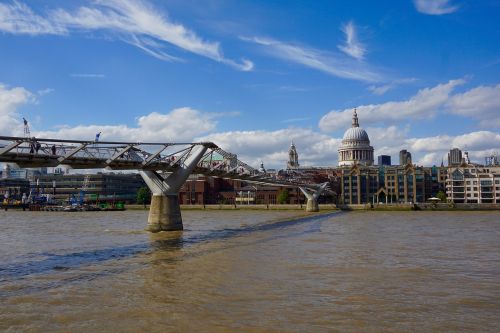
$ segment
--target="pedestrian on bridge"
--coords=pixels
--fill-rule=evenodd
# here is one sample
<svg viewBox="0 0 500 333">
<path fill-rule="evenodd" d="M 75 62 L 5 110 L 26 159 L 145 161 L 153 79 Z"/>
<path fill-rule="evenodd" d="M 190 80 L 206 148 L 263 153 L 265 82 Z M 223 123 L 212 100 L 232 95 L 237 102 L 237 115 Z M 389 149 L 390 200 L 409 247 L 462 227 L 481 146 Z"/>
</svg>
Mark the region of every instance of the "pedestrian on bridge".
<svg viewBox="0 0 500 333">
<path fill-rule="evenodd" d="M 95 137 L 95 142 L 98 142 L 101 134 L 103 132 L 98 132 Z"/>
</svg>

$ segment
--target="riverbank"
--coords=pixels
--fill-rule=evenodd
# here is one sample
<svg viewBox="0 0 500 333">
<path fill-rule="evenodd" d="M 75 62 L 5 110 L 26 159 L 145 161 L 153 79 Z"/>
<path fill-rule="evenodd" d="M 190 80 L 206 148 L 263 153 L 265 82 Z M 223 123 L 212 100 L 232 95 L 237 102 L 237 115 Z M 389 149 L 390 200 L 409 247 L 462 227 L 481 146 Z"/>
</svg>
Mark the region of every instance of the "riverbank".
<svg viewBox="0 0 500 333">
<path fill-rule="evenodd" d="M 425 203 L 411 204 L 378 204 L 374 205 L 370 204 L 354 205 L 319 204 L 320 211 L 356 210 L 394 211 L 416 211 L 420 210 L 443 211 L 463 211 L 492 210 L 500 210 L 500 204 L 457 204 L 445 203 L 439 204 Z M 181 210 L 278 210 L 305 210 L 305 205 L 290 204 L 272 205 L 258 205 L 181 205 Z M 149 210 L 149 205 L 126 205 L 127 210 Z"/>
<path fill-rule="evenodd" d="M 500 210 L 500 204 L 465 204 L 443 203 L 436 204 L 432 203 L 422 203 L 412 204 L 406 203 L 408 204 L 379 204 L 371 205 L 373 204 L 351 205 L 339 205 L 339 209 L 344 210 L 364 210 L 387 211 L 418 211 L 422 210 L 437 211 L 483 211 Z"/>
<path fill-rule="evenodd" d="M 306 206 L 305 204 L 301 205 L 295 204 L 269 205 L 262 204 L 250 205 L 219 205 L 181 205 L 181 210 L 298 210 L 305 210 Z M 333 204 L 325 204 L 323 205 L 319 205 L 321 211 L 330 211 L 341 210 Z M 127 205 L 126 208 L 130 210 L 148 210 L 150 205 Z"/>
</svg>

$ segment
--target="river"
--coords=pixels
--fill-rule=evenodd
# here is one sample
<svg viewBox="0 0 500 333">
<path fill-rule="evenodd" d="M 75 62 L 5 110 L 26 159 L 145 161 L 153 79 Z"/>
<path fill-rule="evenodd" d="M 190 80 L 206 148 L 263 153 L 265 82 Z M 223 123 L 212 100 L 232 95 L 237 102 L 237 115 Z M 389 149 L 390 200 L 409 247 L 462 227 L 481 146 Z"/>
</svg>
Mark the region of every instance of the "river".
<svg viewBox="0 0 500 333">
<path fill-rule="evenodd" d="M 336 212 L 326 215 L 289 219 L 305 213 L 284 211 L 183 211 L 185 230 L 181 232 L 151 234 L 145 231 L 147 211 L 106 212 L 26 212 L 9 210 L 0 212 L 0 331 L 7 332 L 498 332 L 500 325 L 500 212 Z"/>
</svg>

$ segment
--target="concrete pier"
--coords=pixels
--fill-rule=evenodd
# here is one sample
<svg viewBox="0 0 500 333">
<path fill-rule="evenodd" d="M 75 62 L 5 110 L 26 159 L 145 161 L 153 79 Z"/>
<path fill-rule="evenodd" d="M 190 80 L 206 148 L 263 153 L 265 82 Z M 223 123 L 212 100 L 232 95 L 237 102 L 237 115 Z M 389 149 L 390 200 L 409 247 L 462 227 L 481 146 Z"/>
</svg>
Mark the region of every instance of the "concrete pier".
<svg viewBox="0 0 500 333">
<path fill-rule="evenodd" d="M 154 194 L 152 197 L 148 220 L 148 224 L 146 230 L 152 232 L 168 231 L 183 230 L 183 226 L 180 206 L 179 203 L 178 195 L 162 195 Z"/>
<path fill-rule="evenodd" d="M 322 192 L 328 187 L 328 183 L 323 183 L 315 190 L 308 189 L 303 187 L 299 187 L 299 188 L 303 193 L 307 199 L 306 210 L 308 212 L 318 212 L 319 210 L 318 199 Z"/>
<path fill-rule="evenodd" d="M 319 210 L 319 206 L 317 200 L 316 200 L 313 198 L 309 199 L 308 197 L 307 201 L 306 210 L 308 212 L 318 212 Z"/>
</svg>

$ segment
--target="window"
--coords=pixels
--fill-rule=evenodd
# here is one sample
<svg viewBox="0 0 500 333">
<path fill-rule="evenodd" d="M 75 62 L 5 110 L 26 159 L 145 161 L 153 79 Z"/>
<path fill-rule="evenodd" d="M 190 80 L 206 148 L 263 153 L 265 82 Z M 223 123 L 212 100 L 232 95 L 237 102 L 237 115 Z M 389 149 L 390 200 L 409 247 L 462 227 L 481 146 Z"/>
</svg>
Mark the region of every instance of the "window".
<svg viewBox="0 0 500 333">
<path fill-rule="evenodd" d="M 462 173 L 457 170 L 455 170 L 452 174 L 452 179 L 455 180 L 463 180 L 463 176 Z"/>
</svg>

